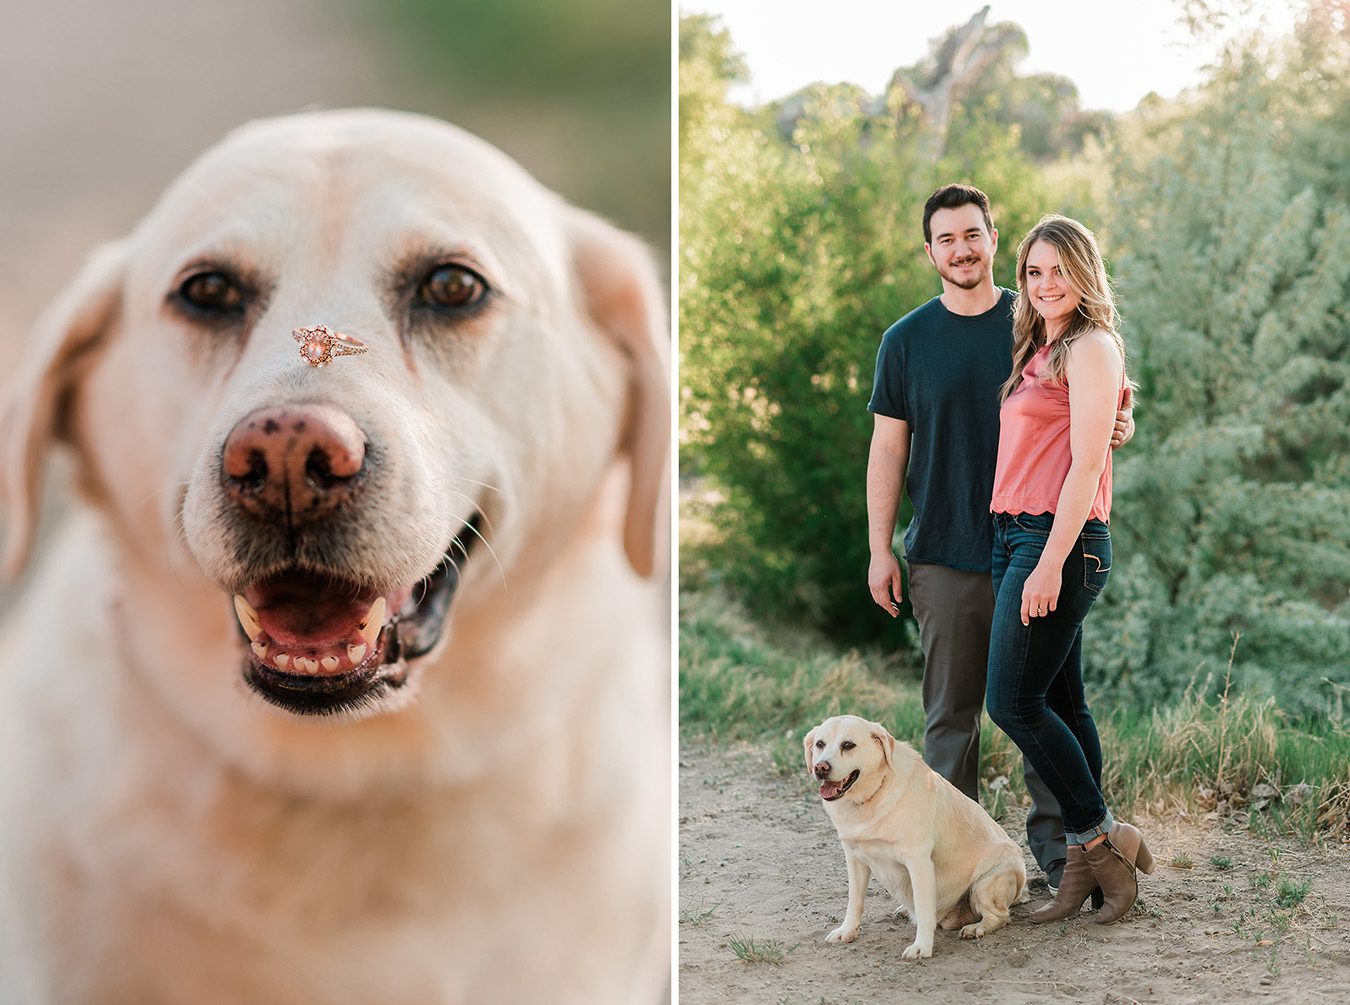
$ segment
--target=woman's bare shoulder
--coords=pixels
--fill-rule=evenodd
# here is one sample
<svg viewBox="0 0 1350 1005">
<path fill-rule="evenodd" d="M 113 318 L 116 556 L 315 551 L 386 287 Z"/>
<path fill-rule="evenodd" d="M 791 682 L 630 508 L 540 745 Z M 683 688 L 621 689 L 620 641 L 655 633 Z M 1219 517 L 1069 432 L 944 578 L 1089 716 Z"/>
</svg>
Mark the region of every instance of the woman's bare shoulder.
<svg viewBox="0 0 1350 1005">
<path fill-rule="evenodd" d="M 1124 364 L 1116 338 L 1108 331 L 1100 328 L 1094 328 L 1075 339 L 1069 347 L 1066 368 L 1069 376 L 1092 373 L 1119 376 Z"/>
<path fill-rule="evenodd" d="M 1102 360 L 1113 360 L 1117 363 L 1121 362 L 1119 345 L 1116 337 L 1110 332 L 1099 327 L 1095 327 L 1077 338 L 1068 346 L 1070 363 L 1077 358 L 1087 362 L 1094 362 Z"/>
<path fill-rule="evenodd" d="M 1117 352 L 1117 336 L 1112 332 L 1100 327 L 1093 327 L 1075 340 L 1071 348 L 1075 348 L 1081 345 L 1086 346 L 1094 346 L 1110 349 Z"/>
</svg>

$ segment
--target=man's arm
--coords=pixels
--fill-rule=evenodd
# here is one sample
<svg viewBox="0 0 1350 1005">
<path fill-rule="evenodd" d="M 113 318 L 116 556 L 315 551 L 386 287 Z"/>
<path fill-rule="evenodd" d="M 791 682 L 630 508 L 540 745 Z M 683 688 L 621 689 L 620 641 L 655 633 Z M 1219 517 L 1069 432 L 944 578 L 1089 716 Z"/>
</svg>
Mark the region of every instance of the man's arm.
<svg viewBox="0 0 1350 1005">
<path fill-rule="evenodd" d="M 869 454 L 866 483 L 870 558 L 868 586 L 875 603 L 893 617 L 897 616 L 903 596 L 901 570 L 892 547 L 895 525 L 904 488 L 911 438 L 909 427 L 906 421 L 874 413 L 874 429 Z"/>
<path fill-rule="evenodd" d="M 1133 417 L 1133 401 L 1132 388 L 1127 385 L 1123 407 L 1117 411 L 1113 433 L 1110 445 L 1113 450 L 1127 443 L 1133 436 L 1135 432 L 1135 425 Z"/>
</svg>

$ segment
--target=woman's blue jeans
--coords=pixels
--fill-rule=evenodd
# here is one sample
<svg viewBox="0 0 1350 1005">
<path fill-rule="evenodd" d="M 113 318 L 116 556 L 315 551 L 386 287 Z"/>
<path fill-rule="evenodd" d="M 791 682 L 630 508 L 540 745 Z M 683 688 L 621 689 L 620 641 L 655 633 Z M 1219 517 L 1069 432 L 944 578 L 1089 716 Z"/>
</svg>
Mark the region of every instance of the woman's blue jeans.
<svg viewBox="0 0 1350 1005">
<path fill-rule="evenodd" d="M 1112 821 L 1101 791 L 1102 754 L 1098 734 L 1084 695 L 1082 664 L 1082 623 L 1107 580 L 1111 566 L 1111 541 L 1106 523 L 1089 518 L 1063 566 L 1061 591 L 1054 611 L 1045 616 L 1032 618 L 1029 627 L 1020 623 L 1023 585 L 1038 563 L 1051 529 L 1053 514 L 994 514 L 993 582 L 995 597 L 987 680 L 987 707 L 991 720 L 1013 740 L 1061 804 L 1067 844 L 1081 844 L 1109 831 Z"/>
</svg>

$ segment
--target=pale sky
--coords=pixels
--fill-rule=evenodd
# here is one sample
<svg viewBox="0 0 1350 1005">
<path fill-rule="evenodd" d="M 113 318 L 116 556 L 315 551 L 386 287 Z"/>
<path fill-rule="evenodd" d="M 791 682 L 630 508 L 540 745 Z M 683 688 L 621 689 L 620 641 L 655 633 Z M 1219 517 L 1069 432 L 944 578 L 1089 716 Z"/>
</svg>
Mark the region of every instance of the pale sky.
<svg viewBox="0 0 1350 1005">
<path fill-rule="evenodd" d="M 985 4 L 977 0 L 947 3 L 906 0 L 834 0 L 830 4 L 800 0 L 680 0 L 680 12 L 718 14 L 750 68 L 751 85 L 733 90 L 732 99 L 751 105 L 778 98 L 814 81 L 857 83 L 872 95 L 882 92 L 896 67 L 913 64 L 927 52 L 927 42 L 973 16 Z M 1219 52 L 1215 44 L 1196 44 L 1180 20 L 1181 0 L 1059 0 L 990 0 L 989 24 L 1008 20 L 1021 26 L 1028 38 L 1029 55 L 1018 68 L 1019 73 L 1053 72 L 1069 78 L 1078 86 L 1082 107 L 1120 112 L 1133 108 L 1151 90 L 1168 99 L 1203 79 L 1203 69 Z M 1272 0 L 1254 0 L 1254 14 L 1244 23 L 1268 36 L 1286 33 L 1294 23 L 1296 4 Z"/>
</svg>

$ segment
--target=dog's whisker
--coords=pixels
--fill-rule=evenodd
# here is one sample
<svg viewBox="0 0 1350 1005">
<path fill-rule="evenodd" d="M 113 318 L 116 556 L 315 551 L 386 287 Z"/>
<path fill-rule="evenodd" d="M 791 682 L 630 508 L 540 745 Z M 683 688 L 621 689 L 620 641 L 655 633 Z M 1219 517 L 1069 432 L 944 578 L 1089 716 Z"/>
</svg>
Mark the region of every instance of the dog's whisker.
<svg viewBox="0 0 1350 1005">
<path fill-rule="evenodd" d="M 493 560 L 497 568 L 499 577 L 504 587 L 509 589 L 509 583 L 501 562 L 490 542 L 474 525 L 470 523 L 465 525 L 467 529 L 477 536 Z M 465 548 L 461 541 L 460 548 Z"/>
<path fill-rule="evenodd" d="M 502 489 L 489 483 L 480 481 L 462 476 L 457 475 L 453 477 L 458 481 L 462 482 L 482 488 L 500 495 L 505 495 L 505 491 Z"/>
<path fill-rule="evenodd" d="M 137 506 L 142 506 L 169 493 L 185 494 L 190 484 L 190 480 L 184 479 L 153 486 L 135 501 Z"/>
<path fill-rule="evenodd" d="M 491 556 L 496 567 L 502 584 L 509 589 L 509 582 L 499 557 L 486 536 L 471 522 L 467 522 L 465 528 L 473 533 L 481 542 Z M 494 530 L 490 515 L 477 507 L 476 499 L 454 487 L 444 486 L 444 491 L 452 494 L 475 508 L 478 516 L 490 533 Z M 468 557 L 467 545 L 456 536 L 451 543 L 451 548 L 458 548 L 464 556 Z M 503 490 L 471 479 L 457 477 L 457 480 L 483 486 L 504 495 Z"/>
</svg>

